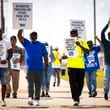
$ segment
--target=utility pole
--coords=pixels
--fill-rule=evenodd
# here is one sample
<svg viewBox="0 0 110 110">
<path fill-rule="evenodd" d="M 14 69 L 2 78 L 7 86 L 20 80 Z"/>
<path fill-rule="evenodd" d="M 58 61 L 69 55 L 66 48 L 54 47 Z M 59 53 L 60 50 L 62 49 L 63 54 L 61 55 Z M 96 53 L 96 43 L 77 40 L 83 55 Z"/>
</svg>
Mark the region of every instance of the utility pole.
<svg viewBox="0 0 110 110">
<path fill-rule="evenodd" d="M 96 38 L 95 40 L 96 32 L 96 0 L 93 0 L 93 10 L 94 16 L 93 14 L 94 18 L 94 43 L 96 46 Z"/>
<path fill-rule="evenodd" d="M 0 14 L 1 12 L 0 17 L 0 31 L 1 29 L 3 34 L 5 29 L 4 22 L 4 11 L 3 7 L 4 9 L 3 0 L 0 0 Z"/>
<path fill-rule="evenodd" d="M 1 0 L 0 2 L 0 29 L 1 27 Z"/>
</svg>

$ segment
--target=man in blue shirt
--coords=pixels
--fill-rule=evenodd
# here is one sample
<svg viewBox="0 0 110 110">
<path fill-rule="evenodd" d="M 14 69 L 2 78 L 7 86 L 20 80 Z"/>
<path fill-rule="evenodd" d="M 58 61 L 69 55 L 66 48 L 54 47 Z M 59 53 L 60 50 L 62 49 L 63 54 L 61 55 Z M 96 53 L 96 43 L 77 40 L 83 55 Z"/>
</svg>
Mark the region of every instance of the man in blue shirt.
<svg viewBox="0 0 110 110">
<path fill-rule="evenodd" d="M 100 68 L 98 56 L 98 52 L 99 53 L 101 49 L 100 46 L 94 46 L 92 41 L 90 40 L 88 41 L 87 42 L 87 43 L 90 49 L 89 53 L 87 53 L 84 55 L 85 61 L 85 72 L 87 85 L 89 92 L 89 97 L 96 97 L 97 93 L 96 88 L 97 88 L 96 77 L 97 70 Z M 95 38 L 99 41 L 100 45 L 101 43 L 100 39 L 96 36 Z"/>
<path fill-rule="evenodd" d="M 28 103 L 29 105 L 33 105 L 37 106 L 39 105 L 40 95 L 41 85 L 43 77 L 43 59 L 44 57 L 45 67 L 45 71 L 49 70 L 48 69 L 48 53 L 44 44 L 38 41 L 36 41 L 37 39 L 37 32 L 32 32 L 30 35 L 30 37 L 31 41 L 30 41 L 22 36 L 23 31 L 21 28 L 18 32 L 18 38 L 21 43 L 24 47 L 26 52 L 26 56 L 27 70 L 28 70 L 27 73 L 28 89 L 28 93 L 29 97 L 28 95 L 29 98 Z M 35 87 L 35 91 L 34 90 Z M 35 96 L 34 94 L 35 93 Z"/>
</svg>

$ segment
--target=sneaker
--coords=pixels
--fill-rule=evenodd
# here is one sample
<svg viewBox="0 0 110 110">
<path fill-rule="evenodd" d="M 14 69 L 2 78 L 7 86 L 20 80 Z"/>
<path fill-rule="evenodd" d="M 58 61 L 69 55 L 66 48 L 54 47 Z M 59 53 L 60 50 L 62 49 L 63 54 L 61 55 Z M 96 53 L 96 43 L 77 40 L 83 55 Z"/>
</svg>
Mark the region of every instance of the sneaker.
<svg viewBox="0 0 110 110">
<path fill-rule="evenodd" d="M 56 82 L 54 82 L 53 85 L 54 88 L 56 83 Z"/>
<path fill-rule="evenodd" d="M 13 98 L 17 98 L 17 95 L 13 95 Z"/>
<path fill-rule="evenodd" d="M 57 88 L 58 87 L 61 85 L 57 84 Z"/>
<path fill-rule="evenodd" d="M 10 98 L 10 94 L 8 92 L 6 95 L 6 98 Z"/>
<path fill-rule="evenodd" d="M 97 92 L 93 92 L 92 96 L 95 97 L 97 96 Z"/>
<path fill-rule="evenodd" d="M 6 106 L 6 103 L 3 99 L 1 102 L 1 106 Z"/>
<path fill-rule="evenodd" d="M 89 94 L 89 97 L 93 97 L 92 94 Z"/>
<path fill-rule="evenodd" d="M 104 99 L 107 100 L 108 100 L 108 94 L 104 94 Z"/>
<path fill-rule="evenodd" d="M 28 100 L 28 105 L 33 105 L 33 100 L 30 96 Z"/>
<path fill-rule="evenodd" d="M 12 96 L 13 94 L 13 98 L 17 98 L 17 93 L 13 93 Z"/>
<path fill-rule="evenodd" d="M 73 106 L 78 106 L 79 104 L 79 102 L 77 101 L 75 101 Z"/>
<path fill-rule="evenodd" d="M 45 93 L 43 91 L 41 97 L 45 97 Z"/>
<path fill-rule="evenodd" d="M 35 106 L 39 106 L 39 100 L 34 100 L 33 106 L 34 105 Z"/>
<path fill-rule="evenodd" d="M 50 97 L 50 96 L 47 92 L 45 96 L 46 97 Z"/>
<path fill-rule="evenodd" d="M 92 98 L 92 93 L 90 92 L 88 92 L 90 98 L 91 96 Z"/>
</svg>

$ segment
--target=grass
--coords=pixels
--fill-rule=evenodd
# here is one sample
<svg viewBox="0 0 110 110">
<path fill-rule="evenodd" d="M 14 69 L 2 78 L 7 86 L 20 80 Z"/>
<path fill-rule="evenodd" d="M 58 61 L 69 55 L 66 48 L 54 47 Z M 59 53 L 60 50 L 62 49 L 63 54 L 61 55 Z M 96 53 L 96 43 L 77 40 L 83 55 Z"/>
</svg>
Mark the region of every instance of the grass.
<svg viewBox="0 0 110 110">
<path fill-rule="evenodd" d="M 103 80 L 104 82 L 104 77 L 103 70 L 101 68 L 99 71 L 98 69 L 97 76 L 97 88 L 103 88 L 103 82 L 104 84 Z M 66 71 L 66 73 L 63 77 L 61 74 L 61 79 L 68 81 L 68 75 Z M 86 78 L 85 80 L 85 87 L 86 85 Z"/>
</svg>

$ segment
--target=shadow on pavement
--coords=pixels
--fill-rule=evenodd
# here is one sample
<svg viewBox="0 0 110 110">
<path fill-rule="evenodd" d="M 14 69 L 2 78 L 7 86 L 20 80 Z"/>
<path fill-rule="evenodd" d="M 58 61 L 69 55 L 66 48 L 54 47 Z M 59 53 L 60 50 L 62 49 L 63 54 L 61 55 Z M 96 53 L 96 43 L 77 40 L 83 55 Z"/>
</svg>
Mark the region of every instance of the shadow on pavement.
<svg viewBox="0 0 110 110">
<path fill-rule="evenodd" d="M 40 106 L 18 106 L 15 108 L 24 109 L 22 110 L 27 109 L 38 109 L 36 108 L 41 109 L 48 109 L 50 107 Z"/>
<path fill-rule="evenodd" d="M 60 106 L 60 107 L 72 109 L 74 108 L 75 109 L 90 109 L 97 108 L 95 109 L 102 108 L 106 108 L 104 109 L 109 108 L 110 108 L 110 105 L 88 105 L 90 106 L 86 105 L 79 105 L 78 107 L 70 106 Z"/>
</svg>

